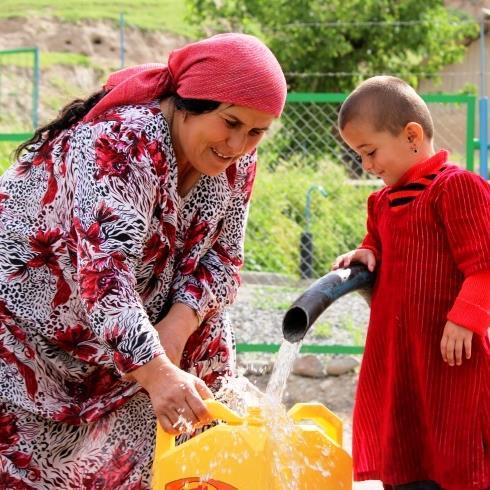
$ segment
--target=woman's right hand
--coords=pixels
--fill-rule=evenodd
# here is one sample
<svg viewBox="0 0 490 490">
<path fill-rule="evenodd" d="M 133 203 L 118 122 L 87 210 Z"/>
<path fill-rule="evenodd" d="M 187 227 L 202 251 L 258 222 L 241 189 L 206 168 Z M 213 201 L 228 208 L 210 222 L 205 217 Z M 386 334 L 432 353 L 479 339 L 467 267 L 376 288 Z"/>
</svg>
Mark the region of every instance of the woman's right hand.
<svg viewBox="0 0 490 490">
<path fill-rule="evenodd" d="M 212 419 L 203 401 L 204 399 L 213 398 L 213 394 L 202 380 L 178 368 L 164 355 L 160 355 L 148 363 L 136 369 L 127 375 L 128 379 L 134 379 L 148 392 L 152 405 L 158 420 L 165 431 L 171 434 L 178 434 L 191 428 L 189 424 L 197 426 L 209 423 Z"/>
<path fill-rule="evenodd" d="M 361 263 L 367 266 L 369 271 L 373 272 L 376 266 L 376 258 L 374 254 L 371 250 L 367 249 L 359 248 L 346 253 L 336 258 L 332 265 L 332 270 L 349 267 L 350 263 Z"/>
</svg>

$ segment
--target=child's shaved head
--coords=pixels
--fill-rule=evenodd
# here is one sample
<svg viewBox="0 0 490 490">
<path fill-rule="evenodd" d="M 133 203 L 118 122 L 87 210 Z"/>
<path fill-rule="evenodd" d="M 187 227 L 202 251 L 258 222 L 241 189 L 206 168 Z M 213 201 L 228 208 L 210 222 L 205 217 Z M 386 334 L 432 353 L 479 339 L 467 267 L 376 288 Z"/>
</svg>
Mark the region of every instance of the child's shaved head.
<svg viewBox="0 0 490 490">
<path fill-rule="evenodd" d="M 361 83 L 348 97 L 341 106 L 338 119 L 339 127 L 341 132 L 348 123 L 358 119 L 368 123 L 378 132 L 387 131 L 397 137 L 409 122 L 415 122 L 421 125 L 427 138 L 432 140 L 433 134 L 433 122 L 427 105 L 411 86 L 401 79 L 391 76 L 375 76 Z"/>
</svg>

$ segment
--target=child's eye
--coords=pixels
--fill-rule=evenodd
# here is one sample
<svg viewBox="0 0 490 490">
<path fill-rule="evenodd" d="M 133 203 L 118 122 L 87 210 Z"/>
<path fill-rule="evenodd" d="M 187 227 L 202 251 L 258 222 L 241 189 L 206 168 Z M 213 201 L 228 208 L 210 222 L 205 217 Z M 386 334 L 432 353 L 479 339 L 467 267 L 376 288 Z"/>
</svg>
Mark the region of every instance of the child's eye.
<svg viewBox="0 0 490 490">
<path fill-rule="evenodd" d="M 251 135 L 255 136 L 259 136 L 263 134 L 264 132 L 264 130 L 258 129 L 252 129 L 250 132 Z"/>
<path fill-rule="evenodd" d="M 367 156 L 371 157 L 374 156 L 375 152 L 376 154 L 376 150 L 374 150 L 372 151 L 368 153 L 367 152 Z"/>
</svg>

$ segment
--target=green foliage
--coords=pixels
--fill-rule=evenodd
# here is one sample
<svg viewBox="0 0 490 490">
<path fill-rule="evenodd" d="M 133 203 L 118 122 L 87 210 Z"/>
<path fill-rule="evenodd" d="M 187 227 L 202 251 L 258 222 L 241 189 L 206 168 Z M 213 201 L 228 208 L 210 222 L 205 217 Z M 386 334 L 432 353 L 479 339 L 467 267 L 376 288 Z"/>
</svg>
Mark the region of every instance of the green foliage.
<svg viewBox="0 0 490 490">
<path fill-rule="evenodd" d="M 101 0 L 2 0 L 2 6 L 0 10 L 0 17 L 10 17 L 55 16 L 64 21 L 73 22 L 86 19 L 93 20 L 112 20 L 119 23 L 120 13 L 125 13 L 125 22 L 129 25 L 133 25 L 148 30 L 161 30 L 192 37 L 194 32 L 185 21 L 185 3 L 181 0 L 143 0 L 139 1 L 129 0 L 113 0 L 109 2 Z"/>
<path fill-rule="evenodd" d="M 89 56 L 80 53 L 58 52 L 50 51 L 52 52 L 42 52 L 40 58 L 41 68 L 47 68 L 56 65 L 79 66 L 88 67 L 92 67 L 93 63 Z"/>
<path fill-rule="evenodd" d="M 253 34 L 263 39 L 278 57 L 285 70 L 291 90 L 298 91 L 330 92 L 349 91 L 361 80 L 373 74 L 382 73 L 398 74 L 416 86 L 419 79 L 435 76 L 443 66 L 461 60 L 465 49 L 463 41 L 478 35 L 478 25 L 465 14 L 444 7 L 444 0 L 402 0 L 396 2 L 389 0 L 270 0 L 188 0 L 190 22 L 201 27 L 201 34 L 234 30 Z M 342 72 L 346 75 L 327 76 L 321 75 L 303 78 L 293 74 L 313 73 L 320 74 Z"/>
<path fill-rule="evenodd" d="M 367 196 L 373 189 L 365 186 L 355 187 L 348 183 L 346 173 L 343 167 L 326 160 L 318 161 L 316 170 L 309 167 L 294 168 L 281 166 L 272 171 L 259 163 L 259 170 L 252 200 L 245 245 L 246 255 L 246 270 L 257 271 L 272 271 L 297 276 L 299 268 L 299 249 L 300 237 L 305 228 L 305 204 L 306 194 L 311 185 L 316 184 L 321 185 L 328 193 L 327 199 L 316 193 L 312 201 L 310 230 L 313 235 L 314 257 L 313 261 L 316 274 L 321 275 L 330 269 L 331 262 L 337 255 L 357 246 L 365 232 L 365 203 Z"/>
<path fill-rule="evenodd" d="M 14 142 L 0 142 L 0 175 L 10 166 L 12 153 L 15 149 L 20 143 Z"/>
<path fill-rule="evenodd" d="M 330 322 L 319 322 L 318 323 L 317 322 L 312 330 L 312 333 L 313 337 L 318 338 L 327 339 L 332 337 L 333 332 L 333 328 Z"/>
<path fill-rule="evenodd" d="M 364 345 L 365 339 L 366 329 L 363 325 L 356 323 L 350 314 L 342 317 L 340 327 L 344 331 L 348 332 L 352 340 L 353 345 Z"/>
</svg>

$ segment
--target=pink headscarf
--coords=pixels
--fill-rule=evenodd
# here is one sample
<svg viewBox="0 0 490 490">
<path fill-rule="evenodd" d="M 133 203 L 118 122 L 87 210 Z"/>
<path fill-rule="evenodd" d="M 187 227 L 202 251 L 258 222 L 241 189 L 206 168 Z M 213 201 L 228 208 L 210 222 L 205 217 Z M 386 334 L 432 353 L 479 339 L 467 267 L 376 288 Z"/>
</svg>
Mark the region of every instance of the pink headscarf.
<svg viewBox="0 0 490 490">
<path fill-rule="evenodd" d="M 284 75 L 277 60 L 271 51 L 258 39 L 249 35 L 233 33 L 216 35 L 201 41 L 189 44 L 170 53 L 167 65 L 160 64 L 140 65 L 123 69 L 110 75 L 104 88 L 109 91 L 91 110 L 84 118 L 85 122 L 90 121 L 111 107 L 124 104 L 143 103 L 160 98 L 166 94 L 176 93 L 183 98 L 203 99 L 243 106 L 269 113 L 277 117 L 281 115 L 285 102 L 287 89 Z"/>
</svg>

